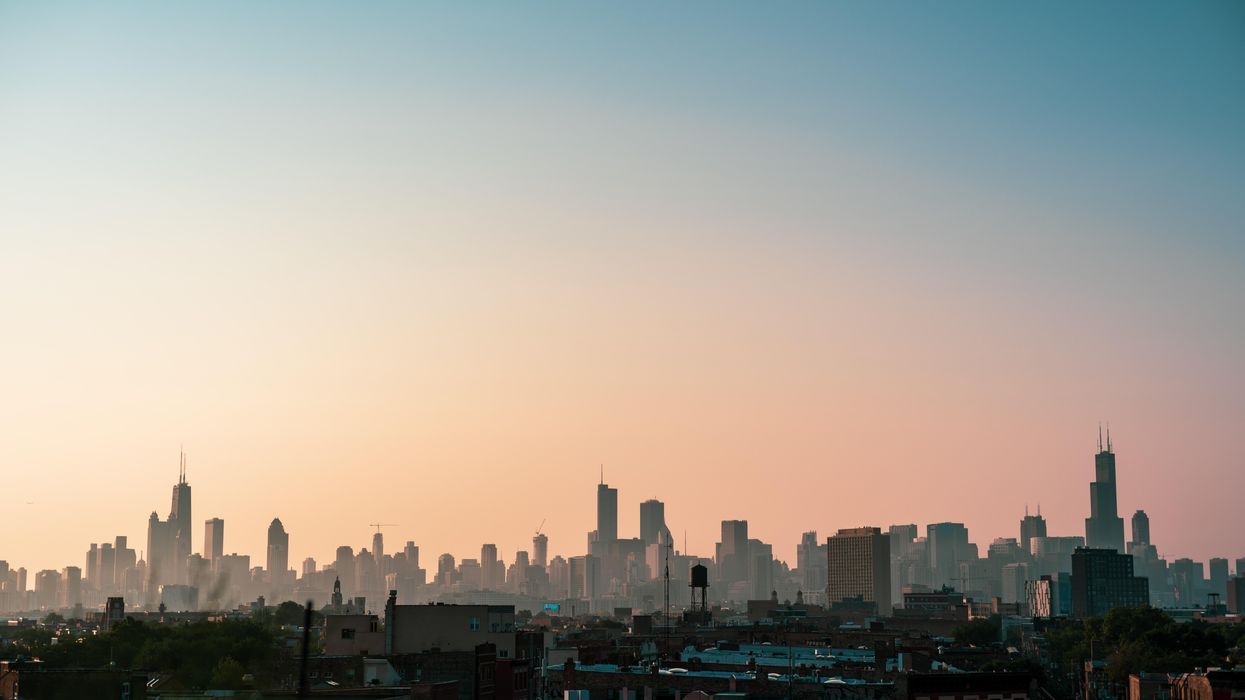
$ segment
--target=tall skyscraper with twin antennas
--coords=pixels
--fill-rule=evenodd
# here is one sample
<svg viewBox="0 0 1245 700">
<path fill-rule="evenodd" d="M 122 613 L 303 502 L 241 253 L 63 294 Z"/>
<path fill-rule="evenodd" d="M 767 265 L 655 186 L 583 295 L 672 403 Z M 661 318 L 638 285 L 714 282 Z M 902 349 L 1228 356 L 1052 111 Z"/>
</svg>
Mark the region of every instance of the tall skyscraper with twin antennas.
<svg viewBox="0 0 1245 700">
<path fill-rule="evenodd" d="M 1095 481 L 1090 484 L 1091 515 L 1086 520 L 1086 546 L 1091 548 L 1110 549 L 1119 552 L 1124 552 L 1124 521 L 1118 514 L 1115 457 L 1108 427 L 1104 446 L 1101 428 L 1099 434 L 1099 450 L 1095 457 Z"/>
</svg>

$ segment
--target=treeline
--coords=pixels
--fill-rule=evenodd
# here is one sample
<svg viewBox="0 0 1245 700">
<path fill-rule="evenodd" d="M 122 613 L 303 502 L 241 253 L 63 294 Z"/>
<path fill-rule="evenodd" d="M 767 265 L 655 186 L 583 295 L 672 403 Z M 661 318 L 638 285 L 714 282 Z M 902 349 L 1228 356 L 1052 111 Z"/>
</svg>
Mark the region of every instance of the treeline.
<svg viewBox="0 0 1245 700">
<path fill-rule="evenodd" d="M 1064 678 L 1082 673 L 1083 663 L 1091 658 L 1104 659 L 1109 677 L 1116 683 L 1125 683 L 1129 675 L 1141 672 L 1170 673 L 1193 672 L 1196 668 L 1245 666 L 1245 622 L 1230 624 L 1211 624 L 1203 621 L 1177 622 L 1161 610 L 1147 606 L 1138 608 L 1116 608 L 1104 616 L 1078 620 L 1060 620 L 1049 623 L 1043 631 L 1054 672 Z"/>
<path fill-rule="evenodd" d="M 169 688 L 200 689 L 227 689 L 247 687 L 271 687 L 288 674 L 291 658 L 298 654 L 300 638 L 282 625 L 302 625 L 304 609 L 296 603 L 289 602 L 255 614 L 249 619 L 229 619 L 217 622 L 197 622 L 181 624 L 146 623 L 129 618 L 116 624 L 111 631 L 97 634 L 58 634 L 54 626 L 24 629 L 12 636 L 4 654 L 9 658 L 37 658 L 49 668 L 110 668 L 142 670 L 168 677 Z"/>
</svg>

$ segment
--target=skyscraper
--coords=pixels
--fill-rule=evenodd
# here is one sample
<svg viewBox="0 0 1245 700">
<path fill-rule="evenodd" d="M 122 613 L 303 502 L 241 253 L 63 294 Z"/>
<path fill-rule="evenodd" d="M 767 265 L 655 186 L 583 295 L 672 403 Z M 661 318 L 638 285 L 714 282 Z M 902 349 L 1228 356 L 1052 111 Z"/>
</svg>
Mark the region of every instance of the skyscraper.
<svg viewBox="0 0 1245 700">
<path fill-rule="evenodd" d="M 147 557 L 147 577 L 146 586 L 149 602 L 153 602 L 160 585 L 184 582 L 186 562 L 191 552 L 191 488 L 185 479 L 186 460 L 184 452 L 180 454 L 179 479 L 173 488 L 171 510 L 167 520 L 161 520 L 155 511 L 150 514 L 148 526 Z"/>
<path fill-rule="evenodd" d="M 359 593 L 359 589 L 355 587 L 356 581 L 356 576 L 355 555 L 352 547 L 345 545 L 337 547 L 335 554 L 334 567 L 336 571 L 337 578 L 348 586 L 352 592 Z"/>
<path fill-rule="evenodd" d="M 205 560 L 214 561 L 220 558 L 223 554 L 224 520 L 219 518 L 213 518 L 205 521 L 205 533 L 203 547 L 203 555 Z"/>
<path fill-rule="evenodd" d="M 1043 537 L 1047 536 L 1047 524 L 1045 520 L 1041 515 L 1039 506 L 1038 511 L 1036 515 L 1030 515 L 1026 507 L 1026 513 L 1020 524 L 1020 545 L 1023 551 L 1027 553 L 1030 551 L 1030 542 L 1033 537 Z"/>
<path fill-rule="evenodd" d="M 533 565 L 543 568 L 547 568 L 548 537 L 542 533 L 537 533 L 533 538 Z"/>
<path fill-rule="evenodd" d="M 874 526 L 850 529 L 840 529 L 837 534 L 827 539 L 827 600 L 830 604 L 854 597 L 859 597 L 866 601 L 876 603 L 879 616 L 891 615 L 891 603 L 889 535 Z"/>
<path fill-rule="evenodd" d="M 1150 537 L 1150 525 L 1148 515 L 1142 510 L 1137 510 L 1132 517 L 1131 522 L 1132 544 L 1137 545 L 1147 545 L 1151 544 Z"/>
<path fill-rule="evenodd" d="M 618 540 L 618 492 L 616 488 L 611 488 L 602 481 L 598 486 L 597 495 L 597 540 L 604 544 Z"/>
<path fill-rule="evenodd" d="M 746 579 L 750 566 L 750 559 L 748 555 L 748 520 L 723 520 L 721 524 L 721 539 L 716 548 L 715 555 L 718 579 L 726 585 Z"/>
<path fill-rule="evenodd" d="M 267 536 L 267 571 L 270 581 L 275 584 L 281 583 L 285 576 L 288 569 L 289 537 L 279 519 L 274 518 L 269 526 Z"/>
<path fill-rule="evenodd" d="M 976 547 L 970 543 L 967 528 L 961 523 L 946 522 L 927 525 L 927 550 L 933 587 L 950 586 L 960 575 L 959 562 L 977 559 Z"/>
<path fill-rule="evenodd" d="M 173 528 L 174 564 L 175 579 L 177 583 L 186 583 L 186 561 L 193 551 L 192 542 L 192 531 L 193 527 L 191 493 L 191 488 L 186 479 L 186 456 L 184 451 L 181 455 L 181 463 L 179 481 L 173 488 L 171 509 L 169 519 Z"/>
<path fill-rule="evenodd" d="M 640 503 L 640 540 L 645 545 L 656 543 L 662 532 L 667 530 L 664 515 L 664 503 L 655 499 L 650 499 Z"/>
<path fill-rule="evenodd" d="M 488 590 L 502 590 L 504 582 L 504 573 L 499 582 L 497 572 L 499 562 L 496 544 L 487 543 L 482 545 L 480 561 L 481 571 L 481 588 Z"/>
<path fill-rule="evenodd" d="M 1086 520 L 1086 543 L 1088 548 L 1111 549 L 1120 552 L 1124 552 L 1124 531 L 1123 520 L 1117 513 L 1116 473 L 1115 456 L 1112 449 L 1110 434 L 1108 428 L 1106 446 L 1103 446 L 1101 432 L 1099 439 L 1099 451 L 1095 457 L 1095 481 L 1090 484 L 1091 514 Z"/>
</svg>

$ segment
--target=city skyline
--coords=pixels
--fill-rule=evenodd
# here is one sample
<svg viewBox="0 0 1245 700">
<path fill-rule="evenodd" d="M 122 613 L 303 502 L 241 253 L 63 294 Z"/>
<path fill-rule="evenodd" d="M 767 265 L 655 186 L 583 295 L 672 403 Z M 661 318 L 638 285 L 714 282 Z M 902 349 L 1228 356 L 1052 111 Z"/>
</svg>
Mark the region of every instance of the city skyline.
<svg viewBox="0 0 1245 700">
<path fill-rule="evenodd" d="M 710 556 L 709 547 L 698 549 L 694 546 L 685 547 L 685 536 L 669 529 L 669 522 L 664 519 L 669 503 L 659 494 L 642 500 L 622 498 L 618 485 L 607 482 L 603 465 L 598 465 L 598 479 L 592 519 L 582 526 L 594 525 L 598 528 L 612 519 L 616 528 L 609 539 L 628 538 L 642 538 L 642 512 L 655 498 L 664 529 L 672 535 L 675 549 L 684 555 Z M 192 549 L 178 542 L 175 532 L 194 530 L 193 521 L 188 525 L 177 519 L 178 510 L 190 511 L 189 493 L 192 485 L 186 474 L 187 455 L 183 451 L 179 458 L 177 480 L 174 484 L 172 506 L 166 520 L 158 508 L 151 513 L 149 529 L 142 533 L 117 532 L 117 536 L 139 544 L 131 548 L 138 550 L 138 558 L 151 562 L 151 555 L 144 551 L 143 542 L 150 548 L 153 537 L 171 537 L 163 546 L 181 553 L 160 555 L 161 559 L 182 560 L 190 553 L 201 554 L 210 560 L 214 551 L 222 546 L 219 539 L 213 542 L 210 551 L 207 535 Z M 1031 506 L 1026 503 L 1021 519 L 1009 530 L 1005 528 L 997 532 L 984 532 L 973 527 L 972 519 L 960 516 L 926 520 L 898 518 L 855 525 L 810 525 L 801 531 L 800 536 L 806 535 L 809 530 L 826 533 L 865 527 L 880 527 L 884 532 L 889 526 L 915 522 L 918 534 L 925 525 L 948 521 L 966 525 L 968 540 L 983 549 L 996 538 L 1023 539 L 1027 523 L 1036 518 L 1046 533 L 1053 537 L 1075 536 L 1087 537 L 1096 527 L 1089 516 L 1081 520 L 1082 528 L 1069 530 L 1052 524 L 1047 512 L 1042 514 L 1040 502 Z M 295 532 L 295 548 L 290 549 L 290 538 L 278 514 L 264 527 L 263 545 L 254 551 L 233 544 L 234 528 L 230 527 L 231 539 L 225 541 L 223 553 L 249 555 L 256 566 L 269 570 L 267 562 L 273 555 L 272 545 L 275 531 L 282 544 L 278 560 L 285 564 L 284 569 L 298 569 L 297 563 L 309 557 L 324 565 L 334 560 L 330 553 L 342 546 L 367 548 L 367 544 L 353 541 L 343 541 L 313 549 L 300 550 Z M 519 541 L 511 549 L 500 543 L 509 535 L 487 539 L 459 550 L 437 549 L 437 538 L 423 539 L 405 534 L 400 525 L 381 519 L 366 526 L 372 532 L 370 545 L 374 547 L 383 529 L 388 532 L 394 543 L 413 542 L 426 554 L 450 554 L 459 560 L 479 557 L 481 548 L 491 548 L 493 559 L 511 562 L 518 552 L 533 553 L 532 535 L 518 535 Z M 1099 497 L 1094 495 L 1104 475 L 1109 473 L 1112 487 L 1116 481 L 1114 442 L 1108 426 L 1105 439 L 1100 428 L 1094 463 L 1088 478 L 1090 497 L 1085 513 L 1093 512 Z M 549 557 L 560 556 L 568 558 L 582 555 L 590 549 L 583 535 L 594 536 L 598 529 L 580 530 L 580 544 L 576 546 L 574 536 L 565 545 L 548 538 L 548 518 L 538 524 L 537 532 L 544 535 Z M 1244 547 L 1235 533 L 1229 532 L 1230 539 L 1237 541 L 1227 549 L 1214 550 L 1211 544 L 1204 544 L 1206 555 L 1198 556 L 1163 548 L 1155 551 L 1157 555 L 1169 560 L 1188 558 L 1205 562 L 1215 557 L 1237 558 L 1243 553 L 1235 551 Z M 798 537 L 789 542 L 781 539 L 770 540 L 774 547 L 773 557 L 795 565 L 800 542 Z M 33 572 L 44 569 L 58 570 L 65 566 L 75 565 L 72 557 L 56 565 L 32 566 L 11 556 L 8 560 L 11 567 L 21 566 Z M 1144 521 L 1146 545 L 1150 543 L 1149 515 L 1152 511 L 1139 503 L 1135 508 L 1133 527 Z M 185 574 L 176 569 L 166 573 L 152 574 L 151 581 L 172 583 L 185 580 Z M 756 520 L 740 517 L 747 525 L 752 535 L 771 531 Z M 229 519 L 213 515 L 202 519 L 206 528 L 223 528 L 222 522 Z M 635 527 L 630 528 L 622 524 L 627 518 L 619 514 L 636 510 Z M 1114 548 L 1121 552 L 1129 551 L 1122 540 Z M 89 542 L 112 539 L 113 534 L 102 537 L 92 537 Z M 716 533 L 718 520 L 713 520 L 707 524 Z M 1114 502 L 1116 495 L 1113 490 L 1104 497 Z M 249 538 L 244 534 L 241 538 L 245 543 Z M 1091 541 L 1086 544 L 1092 547 L 1096 544 Z M 727 523 L 727 518 L 723 517 L 720 522 Z M 705 529 L 702 522 L 698 530 Z M 1111 511 L 1117 507 L 1112 502 Z"/>
<path fill-rule="evenodd" d="M 165 518 L 177 445 L 186 444 L 196 504 L 187 537 L 200 549 L 207 517 L 226 520 L 226 548 L 263 560 L 273 517 L 290 533 L 290 562 L 331 559 L 336 545 L 368 546 L 374 521 L 432 551 L 474 555 L 484 541 L 512 555 L 545 519 L 550 552 L 582 552 L 600 466 L 619 493 L 619 532 L 638 533 L 636 503 L 657 496 L 676 540 L 708 553 L 721 520 L 743 518 L 789 562 L 803 531 L 964 520 L 976 541 L 1013 533 L 1025 506 L 1041 507 L 1053 534 L 1083 533 L 1097 423 L 1110 421 L 1118 454 L 1118 518 L 1145 509 L 1159 554 L 1206 559 L 1241 546 L 1223 520 L 1245 490 L 1245 235 L 1245 86 L 1240 4 L 1144 2 L 997 7 L 803 4 L 783 10 L 728 3 L 494 9 L 378 2 L 363 11 L 349 6 L 3 4 L 0 10 L 0 280 L 5 333 L 0 348 L 0 461 L 5 479 L 4 558 L 32 569 L 78 562 L 85 545 L 125 534 L 141 550 L 151 510 Z"/>
</svg>

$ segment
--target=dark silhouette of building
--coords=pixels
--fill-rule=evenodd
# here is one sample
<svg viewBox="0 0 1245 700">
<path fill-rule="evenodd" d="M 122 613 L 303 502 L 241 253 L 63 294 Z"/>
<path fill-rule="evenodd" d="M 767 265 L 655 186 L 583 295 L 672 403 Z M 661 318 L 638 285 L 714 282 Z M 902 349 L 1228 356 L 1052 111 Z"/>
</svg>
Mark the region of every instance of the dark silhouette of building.
<svg viewBox="0 0 1245 700">
<path fill-rule="evenodd" d="M 665 521 L 664 503 L 656 499 L 650 499 L 640 503 L 640 540 L 646 545 L 657 543 L 662 533 L 670 534 Z"/>
<path fill-rule="evenodd" d="M 270 581 L 275 584 L 281 583 L 285 577 L 288 569 L 289 543 L 289 537 L 278 518 L 274 518 L 269 526 L 267 536 L 267 571 Z"/>
<path fill-rule="evenodd" d="M 1112 609 L 1120 607 L 1138 607 L 1149 603 L 1147 578 L 1134 576 L 1134 561 L 1131 555 L 1122 554 L 1109 548 L 1092 548 L 1084 547 L 1074 550 L 1072 557 L 1072 615 L 1080 618 L 1103 615 Z"/>
<path fill-rule="evenodd" d="M 1095 456 L 1095 481 L 1090 484 L 1091 515 L 1086 520 L 1086 544 L 1088 548 L 1104 548 L 1120 552 L 1124 551 L 1124 529 L 1123 520 L 1118 514 L 1117 503 L 1116 470 L 1115 456 L 1113 452 L 1109 429 L 1104 448 L 1101 433 L 1099 439 L 1099 451 Z"/>
<path fill-rule="evenodd" d="M 618 539 L 618 492 L 616 488 L 611 488 L 602 481 L 598 486 L 597 495 L 597 541 L 603 543 L 613 542 Z"/>
<path fill-rule="evenodd" d="M 1030 515 L 1026 507 L 1026 513 L 1020 524 L 1020 544 L 1021 548 L 1026 554 L 1030 554 L 1030 541 L 1036 537 L 1047 537 L 1047 524 L 1040 512 L 1040 505 L 1036 515 Z"/>
</svg>

